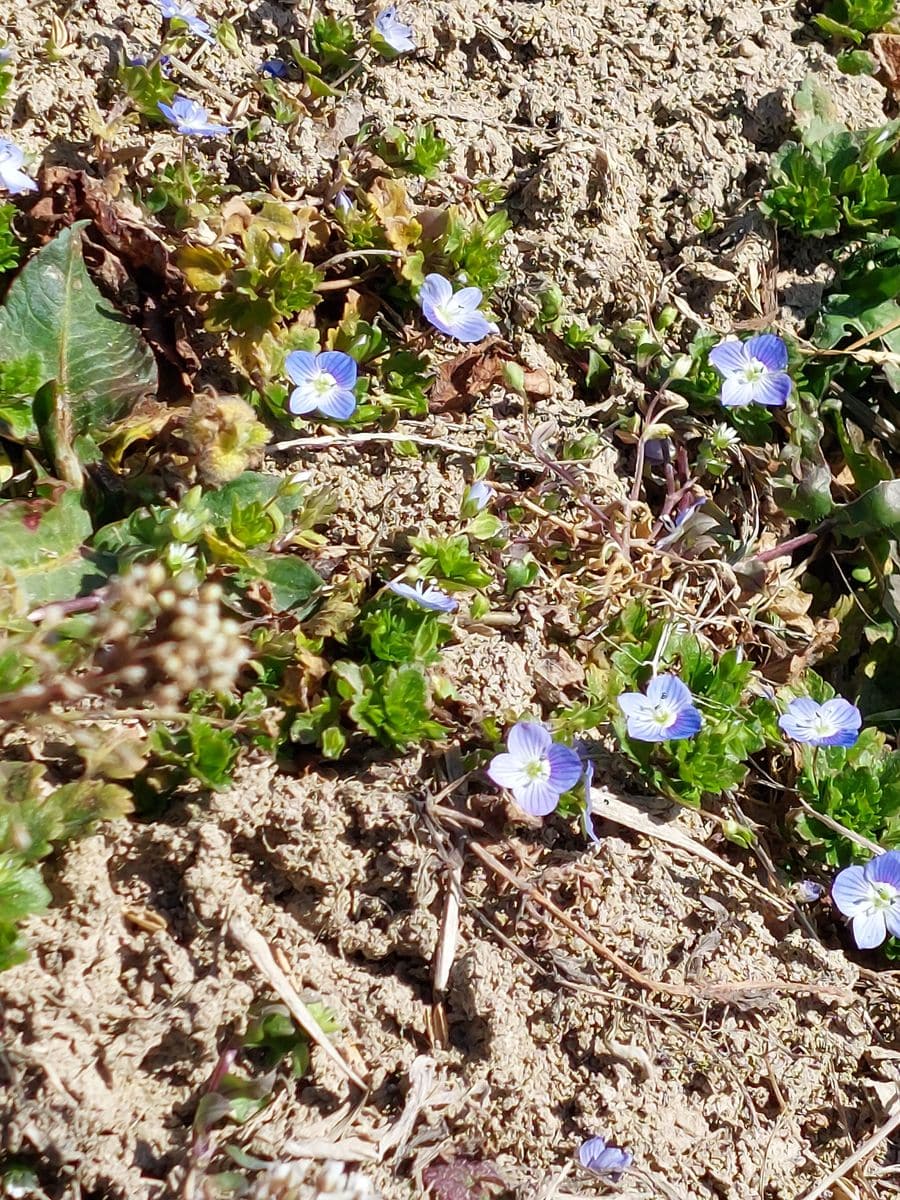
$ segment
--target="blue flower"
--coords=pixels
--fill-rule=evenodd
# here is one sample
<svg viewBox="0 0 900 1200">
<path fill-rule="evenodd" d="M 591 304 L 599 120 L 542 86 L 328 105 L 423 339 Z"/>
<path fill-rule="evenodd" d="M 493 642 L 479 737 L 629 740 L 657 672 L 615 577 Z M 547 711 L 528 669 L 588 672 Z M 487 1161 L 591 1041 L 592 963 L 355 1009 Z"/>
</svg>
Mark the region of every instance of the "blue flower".
<svg viewBox="0 0 900 1200">
<path fill-rule="evenodd" d="M 837 697 L 819 704 L 807 696 L 791 700 L 784 715 L 779 718 L 779 727 L 786 736 L 798 742 L 815 746 L 835 746 L 850 747 L 858 740 L 862 719 L 859 709 L 842 698 Z"/>
<path fill-rule="evenodd" d="M 721 401 L 725 407 L 744 407 L 754 402 L 771 408 L 785 405 L 791 391 L 792 381 L 787 371 L 788 351 L 783 339 L 774 334 L 758 334 L 743 342 L 734 337 L 726 338 L 709 352 L 709 361 L 723 378 Z"/>
<path fill-rule="evenodd" d="M 419 579 L 412 585 L 399 580 L 387 582 L 387 587 L 396 594 L 428 610 L 443 612 L 451 612 L 457 609 L 459 603 L 440 588 L 423 580 Z"/>
<path fill-rule="evenodd" d="M 693 703 L 691 692 L 681 680 L 670 674 L 662 674 L 654 677 L 648 685 L 646 695 L 639 693 L 628 693 L 618 696 L 618 704 L 625 716 L 628 736 L 637 740 L 653 742 L 682 739 L 694 736 L 702 727 L 702 717 Z"/>
<path fill-rule="evenodd" d="M 210 25 L 204 20 L 198 16 L 194 5 L 187 0 L 156 0 L 164 19 L 179 19 L 193 32 L 205 40 L 212 43 L 214 41 Z"/>
<path fill-rule="evenodd" d="M 825 889 L 822 885 L 813 880 L 806 879 L 797 882 L 793 889 L 794 896 L 798 903 L 811 904 L 818 902 L 823 896 Z"/>
<path fill-rule="evenodd" d="M 900 851 L 889 851 L 872 858 L 865 866 L 853 865 L 839 872 L 832 885 L 832 898 L 840 912 L 851 919 L 854 940 L 859 949 L 872 949 L 880 945 L 888 935 L 900 938 Z"/>
<path fill-rule="evenodd" d="M 0 46 L 0 65 L 5 64 L 11 60 L 13 55 L 13 51 L 12 47 L 8 45 Z"/>
<path fill-rule="evenodd" d="M 606 1177 L 612 1182 L 617 1182 L 621 1175 L 630 1168 L 633 1162 L 633 1156 L 630 1152 L 608 1144 L 602 1136 L 594 1136 L 583 1142 L 578 1150 L 578 1162 L 585 1169 Z"/>
<path fill-rule="evenodd" d="M 377 33 L 394 53 L 401 53 L 414 50 L 416 45 L 413 39 L 413 28 L 398 19 L 396 5 L 392 4 L 377 15 L 375 19 L 374 26 Z"/>
<path fill-rule="evenodd" d="M 286 64 L 282 59 L 274 58 L 263 62 L 260 67 L 260 72 L 271 77 L 282 79 L 286 78 L 288 74 L 288 69 Z"/>
<path fill-rule="evenodd" d="M 464 343 L 478 342 L 492 332 L 498 332 L 498 327 L 487 319 L 479 310 L 483 298 L 481 290 L 476 287 L 465 287 L 454 294 L 451 282 L 440 274 L 432 273 L 426 276 L 418 294 L 418 302 L 426 319 L 441 332 Z"/>
<path fill-rule="evenodd" d="M 474 481 L 467 489 L 462 502 L 462 511 L 464 516 L 474 515 L 484 510 L 495 494 L 494 488 L 484 480 Z"/>
<path fill-rule="evenodd" d="M 230 127 L 212 123 L 207 109 L 198 103 L 178 94 L 169 105 L 162 101 L 158 101 L 158 107 L 166 118 L 182 135 L 204 137 L 230 133 Z"/>
<path fill-rule="evenodd" d="M 37 190 L 38 185 L 21 169 L 24 163 L 24 152 L 9 140 L 0 138 L 0 188 L 5 189 L 13 195 L 23 194 Z"/>
<path fill-rule="evenodd" d="M 157 59 L 161 74 L 165 77 L 168 77 L 170 73 L 170 56 L 162 54 Z M 147 66 L 150 61 L 150 56 L 142 54 L 133 57 L 129 59 L 129 65 L 134 66 Z"/>
<path fill-rule="evenodd" d="M 541 723 L 519 722 L 509 732 L 506 743 L 507 751 L 494 757 L 487 768 L 487 774 L 495 784 L 511 791 L 516 802 L 524 811 L 537 816 L 546 816 L 556 808 L 561 794 L 575 786 L 582 774 L 582 763 L 576 751 L 567 746 L 553 742 L 550 732 Z"/>
<path fill-rule="evenodd" d="M 296 386 L 288 401 L 289 411 L 301 415 L 316 411 L 331 419 L 346 420 L 353 414 L 357 403 L 355 389 L 358 373 L 356 361 L 350 356 L 338 351 L 326 351 L 318 354 L 299 350 L 288 353 L 285 362 L 286 373 Z"/>
</svg>

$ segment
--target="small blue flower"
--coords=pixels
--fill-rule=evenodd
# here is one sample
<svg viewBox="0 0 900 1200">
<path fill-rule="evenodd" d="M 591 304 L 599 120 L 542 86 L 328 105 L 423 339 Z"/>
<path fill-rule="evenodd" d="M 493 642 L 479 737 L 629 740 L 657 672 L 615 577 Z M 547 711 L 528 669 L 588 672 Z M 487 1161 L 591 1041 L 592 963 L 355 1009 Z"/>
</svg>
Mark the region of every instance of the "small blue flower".
<svg viewBox="0 0 900 1200">
<path fill-rule="evenodd" d="M 210 25 L 206 21 L 199 17 L 193 4 L 186 0 L 156 0 L 164 19 L 179 19 L 193 32 L 210 43 L 214 41 Z"/>
<path fill-rule="evenodd" d="M 396 5 L 392 4 L 377 15 L 374 24 L 375 30 L 391 50 L 397 54 L 414 50 L 416 45 L 413 39 L 413 28 L 398 19 Z"/>
<path fill-rule="evenodd" d="M 657 742 L 689 738 L 695 735 L 702 727 L 702 717 L 693 703 L 691 692 L 681 680 L 670 674 L 660 674 L 651 679 L 645 695 L 641 693 L 626 693 L 619 696 L 617 702 L 625 716 L 628 736 L 640 741 Z"/>
<path fill-rule="evenodd" d="M 853 865 L 839 872 L 832 885 L 832 899 L 842 914 L 851 919 L 854 939 L 859 949 L 873 949 L 880 945 L 888 935 L 900 938 L 900 851 L 889 851 L 872 858 L 865 866 Z"/>
<path fill-rule="evenodd" d="M 212 123 L 207 109 L 198 103 L 178 94 L 169 105 L 162 101 L 158 101 L 158 107 L 166 118 L 181 135 L 202 137 L 223 135 L 230 132 L 230 127 Z"/>
<path fill-rule="evenodd" d="M 350 356 L 340 351 L 326 351 L 318 354 L 298 350 L 288 353 L 285 362 L 286 374 L 296 386 L 288 401 L 288 408 L 292 413 L 301 415 L 317 411 L 324 416 L 339 420 L 345 420 L 352 416 L 357 404 L 355 389 L 358 375 L 357 362 Z"/>
<path fill-rule="evenodd" d="M 38 187 L 37 183 L 33 180 L 21 169 L 24 163 L 24 154 L 22 150 L 9 140 L 0 138 L 0 188 L 5 189 L 13 195 L 23 194 L 36 191 Z"/>
<path fill-rule="evenodd" d="M 617 1182 L 621 1175 L 630 1168 L 633 1162 L 633 1156 L 630 1152 L 608 1144 L 603 1136 L 594 1136 L 583 1142 L 578 1150 L 578 1162 L 583 1168 L 607 1178 L 612 1182 Z"/>
<path fill-rule="evenodd" d="M 354 206 L 351 198 L 345 189 L 342 189 L 334 196 L 333 205 L 336 211 L 343 215 L 350 211 Z"/>
<path fill-rule="evenodd" d="M 0 65 L 3 65 L 7 63 L 12 59 L 13 53 L 12 47 L 5 45 L 0 48 Z"/>
<path fill-rule="evenodd" d="M 462 342 L 469 343 L 480 341 L 490 333 L 498 331 L 498 327 L 487 319 L 479 310 L 483 298 L 481 290 L 476 287 L 465 287 L 454 294 L 451 282 L 440 274 L 432 273 L 426 276 L 418 294 L 418 302 L 426 319 L 441 332 Z"/>
<path fill-rule="evenodd" d="M 646 462 L 661 465 L 670 463 L 672 455 L 672 442 L 667 438 L 647 439 L 644 444 L 644 457 Z"/>
<path fill-rule="evenodd" d="M 794 885 L 793 892 L 794 896 L 798 903 L 811 904 L 818 902 L 824 894 L 825 888 L 815 880 L 800 880 Z"/>
<path fill-rule="evenodd" d="M 791 700 L 784 715 L 779 718 L 779 727 L 786 736 L 798 742 L 815 746 L 835 746 L 850 747 L 858 740 L 862 719 L 859 709 L 842 698 L 837 697 L 819 704 L 807 696 Z"/>
<path fill-rule="evenodd" d="M 282 79 L 287 78 L 288 74 L 287 64 L 282 59 L 274 58 L 263 62 L 259 68 L 261 73 L 274 78 Z"/>
<path fill-rule="evenodd" d="M 468 487 L 464 496 L 462 508 L 466 515 L 475 514 L 484 510 L 490 502 L 495 494 L 494 488 L 484 480 L 477 480 Z"/>
<path fill-rule="evenodd" d="M 709 361 L 722 377 L 721 403 L 726 407 L 744 407 L 754 402 L 771 408 L 785 405 L 792 389 L 791 376 L 787 373 L 788 353 L 784 340 L 774 334 L 758 334 L 743 342 L 734 337 L 726 338 L 709 352 Z"/>
<path fill-rule="evenodd" d="M 554 811 L 562 794 L 575 786 L 582 774 L 582 763 L 576 751 L 567 746 L 553 742 L 550 732 L 541 724 L 532 722 L 519 722 L 509 732 L 506 743 L 507 751 L 494 757 L 487 768 L 487 774 L 495 784 L 511 791 L 516 802 L 524 811 L 536 816 L 544 816 Z"/>
<path fill-rule="evenodd" d="M 440 588 L 419 578 L 413 586 L 401 580 L 389 581 L 386 586 L 394 593 L 428 610 L 443 612 L 454 612 L 458 607 L 458 603 Z"/>
<path fill-rule="evenodd" d="M 169 77 L 170 56 L 166 55 L 160 55 L 158 59 L 161 74 L 165 77 Z M 142 54 L 129 58 L 129 65 L 134 66 L 147 66 L 150 61 L 150 56 Z"/>
</svg>

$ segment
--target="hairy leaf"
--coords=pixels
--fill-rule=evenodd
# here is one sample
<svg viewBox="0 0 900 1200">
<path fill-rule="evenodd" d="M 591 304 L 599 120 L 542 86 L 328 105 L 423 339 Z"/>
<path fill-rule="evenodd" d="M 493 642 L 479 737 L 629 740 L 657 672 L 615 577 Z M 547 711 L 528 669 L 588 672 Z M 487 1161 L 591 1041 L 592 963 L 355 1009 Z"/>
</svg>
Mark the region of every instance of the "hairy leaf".
<svg viewBox="0 0 900 1200">
<path fill-rule="evenodd" d="M 82 254 L 81 230 L 86 223 L 82 221 L 63 231 L 28 262 L 11 285 L 0 314 L 0 360 L 15 360 L 27 348 L 39 361 L 38 387 L 53 383 L 57 401 L 57 423 L 65 429 L 69 444 L 80 434 L 95 433 L 126 413 L 138 400 L 157 387 L 157 372 L 154 357 L 138 331 L 105 301 L 87 273 Z M 25 433 L 29 441 L 37 441 L 38 425 L 34 419 Z"/>
</svg>

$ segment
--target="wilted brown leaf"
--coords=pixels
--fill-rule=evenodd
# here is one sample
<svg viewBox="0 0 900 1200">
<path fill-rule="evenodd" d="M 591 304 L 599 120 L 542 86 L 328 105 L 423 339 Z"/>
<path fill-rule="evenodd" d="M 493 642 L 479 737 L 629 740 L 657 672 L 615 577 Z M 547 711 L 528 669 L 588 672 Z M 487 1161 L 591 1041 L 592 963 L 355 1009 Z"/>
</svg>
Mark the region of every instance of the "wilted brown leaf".
<svg viewBox="0 0 900 1200">
<path fill-rule="evenodd" d="M 416 244 L 422 232 L 422 228 L 415 215 L 415 210 L 402 182 L 396 179 L 379 178 L 374 181 L 368 193 L 368 198 L 374 212 L 381 223 L 387 240 L 391 247 L 403 254 Z"/>
<path fill-rule="evenodd" d="M 506 364 L 516 361 L 495 338 L 480 344 L 477 348 L 462 353 L 440 366 L 430 394 L 430 409 L 436 412 L 466 412 L 472 409 L 477 398 L 486 394 L 492 386 L 503 382 Z M 546 397 L 552 392 L 549 377 L 541 368 L 523 371 L 524 387 L 529 396 Z"/>
<path fill-rule="evenodd" d="M 896 98 L 900 97 L 900 35 L 883 33 L 872 36 L 870 40 L 870 46 L 880 68 L 877 74 L 879 78 Z"/>
</svg>

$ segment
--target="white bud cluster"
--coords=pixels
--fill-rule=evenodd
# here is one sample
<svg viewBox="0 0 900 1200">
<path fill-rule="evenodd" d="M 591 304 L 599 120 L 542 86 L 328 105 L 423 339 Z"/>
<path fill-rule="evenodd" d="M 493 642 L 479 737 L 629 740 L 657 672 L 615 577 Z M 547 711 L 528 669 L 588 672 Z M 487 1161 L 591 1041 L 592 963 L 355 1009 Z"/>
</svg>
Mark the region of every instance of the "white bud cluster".
<svg viewBox="0 0 900 1200">
<path fill-rule="evenodd" d="M 282 1163 L 272 1165 L 265 1174 L 257 1178 L 253 1189 L 249 1195 L 249 1200 L 379 1200 L 370 1182 L 360 1171 L 347 1172 L 343 1163 L 331 1161 L 321 1166 L 310 1162 Z"/>
<path fill-rule="evenodd" d="M 109 685 L 119 688 L 124 695 L 138 693 L 162 706 L 174 705 L 195 689 L 223 693 L 232 690 L 239 672 L 250 656 L 250 649 L 241 637 L 239 622 L 222 614 L 220 586 L 213 583 L 199 584 L 195 576 L 185 571 L 172 578 L 159 562 L 149 566 L 137 565 L 111 585 L 106 606 L 99 617 L 97 629 L 103 644 L 96 661 Z"/>
</svg>

